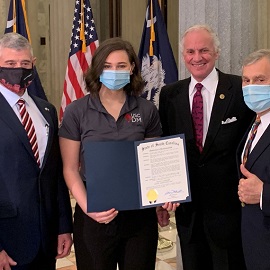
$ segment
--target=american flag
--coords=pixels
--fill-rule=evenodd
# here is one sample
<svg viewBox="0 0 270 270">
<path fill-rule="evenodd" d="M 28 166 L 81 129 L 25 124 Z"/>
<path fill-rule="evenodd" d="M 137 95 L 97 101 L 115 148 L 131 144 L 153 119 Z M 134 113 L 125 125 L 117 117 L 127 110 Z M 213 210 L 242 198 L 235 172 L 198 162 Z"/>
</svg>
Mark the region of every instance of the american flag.
<svg viewBox="0 0 270 270">
<path fill-rule="evenodd" d="M 95 26 L 91 8 L 89 0 L 75 0 L 75 6 L 73 22 L 69 57 L 66 71 L 63 94 L 61 103 L 60 114 L 60 121 L 61 121 L 66 106 L 73 101 L 82 97 L 87 93 L 85 87 L 83 75 L 91 63 L 93 53 L 99 45 L 98 39 Z"/>
</svg>

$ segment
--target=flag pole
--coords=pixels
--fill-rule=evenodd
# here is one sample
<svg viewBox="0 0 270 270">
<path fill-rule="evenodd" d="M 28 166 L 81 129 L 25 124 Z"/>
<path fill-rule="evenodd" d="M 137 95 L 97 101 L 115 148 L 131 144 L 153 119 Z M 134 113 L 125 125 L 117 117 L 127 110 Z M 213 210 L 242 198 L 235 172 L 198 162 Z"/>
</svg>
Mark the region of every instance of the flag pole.
<svg viewBox="0 0 270 270">
<path fill-rule="evenodd" d="M 85 53 L 86 51 L 86 41 L 84 31 L 85 33 L 85 29 L 84 26 L 85 28 L 84 24 L 85 26 L 84 13 L 84 1 L 82 0 L 81 3 L 81 20 L 80 35 L 80 39 L 82 42 L 82 52 Z"/>
<path fill-rule="evenodd" d="M 29 42 L 31 45 L 31 39 L 29 27 L 28 22 L 26 11 L 26 9 L 25 0 L 21 0 L 22 7 L 24 16 L 25 24 L 26 29 Z"/>
<path fill-rule="evenodd" d="M 155 42 L 155 33 L 154 26 L 153 11 L 153 5 L 152 0 L 151 1 L 150 6 L 150 10 L 151 26 L 151 30 L 150 41 L 149 52 L 149 56 L 153 56 L 154 52 L 153 45 L 154 40 Z"/>
<path fill-rule="evenodd" d="M 13 0 L 13 8 L 14 6 L 13 11 L 13 28 L 12 26 L 13 32 L 17 32 L 17 25 L 15 21 L 16 19 L 16 2 L 17 1 Z"/>
</svg>

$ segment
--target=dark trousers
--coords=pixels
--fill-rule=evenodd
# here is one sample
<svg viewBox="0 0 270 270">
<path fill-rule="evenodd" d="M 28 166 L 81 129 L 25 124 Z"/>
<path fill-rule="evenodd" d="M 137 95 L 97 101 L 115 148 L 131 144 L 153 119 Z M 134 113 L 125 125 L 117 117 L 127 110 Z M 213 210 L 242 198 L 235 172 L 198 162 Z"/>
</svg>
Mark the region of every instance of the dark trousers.
<svg viewBox="0 0 270 270">
<path fill-rule="evenodd" d="M 184 270 L 199 270 L 203 269 L 212 270 L 246 270 L 240 236 L 239 241 L 235 241 L 235 244 L 228 248 L 222 248 L 216 245 L 212 240 L 210 236 L 206 227 L 202 224 L 199 230 L 197 227 L 196 233 L 188 244 L 181 241 L 181 235 L 180 238 L 181 251 L 182 255 L 183 267 Z"/>
<path fill-rule="evenodd" d="M 18 266 L 14 266 L 10 268 L 13 270 L 55 270 L 56 268 L 56 262 L 55 258 L 46 256 L 40 248 L 40 250 L 39 252 L 33 261 L 29 264 Z"/>
<path fill-rule="evenodd" d="M 156 214 L 154 209 L 127 211 L 119 212 L 118 217 L 108 224 L 100 224 L 85 215 L 78 205 L 76 205 L 74 220 L 74 244 L 77 267 L 78 270 L 116 270 L 118 263 L 119 270 L 154 270 L 155 266 L 158 232 Z"/>
</svg>

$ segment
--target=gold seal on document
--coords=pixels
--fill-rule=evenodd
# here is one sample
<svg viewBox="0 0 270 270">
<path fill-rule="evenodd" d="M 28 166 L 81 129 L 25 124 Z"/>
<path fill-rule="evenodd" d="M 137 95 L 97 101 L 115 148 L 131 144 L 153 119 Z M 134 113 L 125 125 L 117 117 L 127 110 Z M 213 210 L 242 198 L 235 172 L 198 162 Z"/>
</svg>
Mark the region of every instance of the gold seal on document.
<svg viewBox="0 0 270 270">
<path fill-rule="evenodd" d="M 156 202 L 158 197 L 158 193 L 156 189 L 152 189 L 148 191 L 146 195 L 149 202 L 150 203 L 154 203 Z"/>
</svg>

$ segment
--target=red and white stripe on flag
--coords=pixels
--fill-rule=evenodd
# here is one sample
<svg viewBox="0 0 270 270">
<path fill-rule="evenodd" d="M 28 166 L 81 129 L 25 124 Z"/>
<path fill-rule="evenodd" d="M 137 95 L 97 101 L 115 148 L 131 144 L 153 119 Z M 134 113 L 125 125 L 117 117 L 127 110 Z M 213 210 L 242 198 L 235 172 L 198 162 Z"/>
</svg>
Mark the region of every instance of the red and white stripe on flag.
<svg viewBox="0 0 270 270">
<path fill-rule="evenodd" d="M 91 64 L 92 57 L 94 52 L 99 45 L 98 39 L 95 26 L 91 8 L 89 0 L 75 0 L 75 6 L 73 22 L 71 40 L 69 56 L 65 77 L 63 94 L 61 103 L 60 114 L 60 122 L 62 118 L 65 108 L 69 104 L 73 101 L 82 97 L 86 94 L 85 84 L 83 76 L 84 73 Z"/>
</svg>

